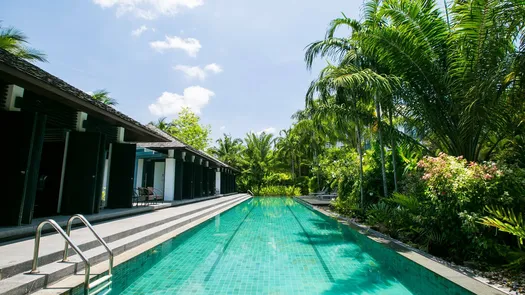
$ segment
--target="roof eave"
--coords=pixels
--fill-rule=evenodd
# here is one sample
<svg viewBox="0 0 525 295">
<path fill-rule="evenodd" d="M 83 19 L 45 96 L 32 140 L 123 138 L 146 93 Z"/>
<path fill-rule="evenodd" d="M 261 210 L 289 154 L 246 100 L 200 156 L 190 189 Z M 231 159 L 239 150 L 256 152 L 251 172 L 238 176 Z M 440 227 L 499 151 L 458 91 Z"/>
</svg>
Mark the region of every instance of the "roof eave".
<svg viewBox="0 0 525 295">
<path fill-rule="evenodd" d="M 57 96 L 63 99 L 61 102 L 74 108 L 108 121 L 108 119 L 117 125 L 126 129 L 127 132 L 134 132 L 133 141 L 161 141 L 166 142 L 167 140 L 161 136 L 149 130 L 126 120 L 85 100 L 81 99 L 54 86 L 50 85 L 39 79 L 3 63 L 0 63 L 0 72 L 4 73 L 11 78 L 12 82 L 22 87 L 47 96 L 51 98 Z"/>
</svg>

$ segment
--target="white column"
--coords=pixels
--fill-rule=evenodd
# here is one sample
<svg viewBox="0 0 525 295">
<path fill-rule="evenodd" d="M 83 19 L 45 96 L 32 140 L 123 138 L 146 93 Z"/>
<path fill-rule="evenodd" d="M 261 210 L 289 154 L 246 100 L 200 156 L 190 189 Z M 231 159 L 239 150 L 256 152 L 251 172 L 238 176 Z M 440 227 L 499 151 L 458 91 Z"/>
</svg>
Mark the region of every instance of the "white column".
<svg viewBox="0 0 525 295">
<path fill-rule="evenodd" d="M 162 194 L 160 195 L 164 196 L 165 176 L 165 162 L 156 162 L 158 161 L 154 162 L 154 169 L 153 186 L 158 192 L 156 193 Z"/>
<path fill-rule="evenodd" d="M 215 187 L 217 194 L 220 194 L 221 186 L 221 177 L 220 168 L 218 168 L 216 172 L 216 180 L 215 185 L 216 183 L 216 189 Z"/>
<path fill-rule="evenodd" d="M 173 201 L 174 199 L 175 187 L 175 168 L 176 160 L 172 158 L 166 158 L 165 167 L 165 172 L 164 193 L 164 200 L 167 201 Z"/>
<path fill-rule="evenodd" d="M 136 180 L 136 187 L 142 187 L 143 175 L 144 159 L 138 159 L 137 167 Z"/>
</svg>

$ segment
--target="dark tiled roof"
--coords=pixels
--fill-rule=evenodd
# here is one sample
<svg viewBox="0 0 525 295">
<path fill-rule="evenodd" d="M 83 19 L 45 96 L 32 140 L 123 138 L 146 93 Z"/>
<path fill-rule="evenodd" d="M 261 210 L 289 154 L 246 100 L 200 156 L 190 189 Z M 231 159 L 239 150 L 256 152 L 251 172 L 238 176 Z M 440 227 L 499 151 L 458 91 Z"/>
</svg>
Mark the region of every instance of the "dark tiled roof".
<svg viewBox="0 0 525 295">
<path fill-rule="evenodd" d="M 136 143 L 137 147 L 144 148 L 168 148 L 166 149 L 173 148 L 185 148 L 187 147 L 179 142 L 174 141 L 172 142 L 142 142 Z"/>
<path fill-rule="evenodd" d="M 57 77 L 32 64 L 25 60 L 21 59 L 2 49 L 0 49 L 0 62 L 19 71 L 31 76 L 47 84 L 65 92 L 79 99 L 89 103 L 103 110 L 113 114 L 122 119 L 141 128 L 146 129 L 143 131 L 148 131 L 144 125 L 128 116 L 118 111 L 112 107 L 101 102 L 95 100 L 88 94 Z"/>
<path fill-rule="evenodd" d="M 172 142 L 160 143 L 137 143 L 137 147 L 148 148 L 183 148 L 211 161 L 215 162 L 217 164 L 222 167 L 230 168 L 236 171 L 236 169 L 206 153 L 193 147 L 190 145 L 185 143 L 176 137 L 160 129 L 151 123 L 145 126 L 147 128 Z"/>
</svg>

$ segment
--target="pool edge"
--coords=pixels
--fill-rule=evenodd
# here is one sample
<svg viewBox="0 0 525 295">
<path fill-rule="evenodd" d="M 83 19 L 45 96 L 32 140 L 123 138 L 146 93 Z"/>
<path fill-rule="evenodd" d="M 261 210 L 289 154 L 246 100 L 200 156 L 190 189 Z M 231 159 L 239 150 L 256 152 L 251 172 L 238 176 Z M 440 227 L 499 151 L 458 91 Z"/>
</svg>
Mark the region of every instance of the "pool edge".
<svg viewBox="0 0 525 295">
<path fill-rule="evenodd" d="M 245 198 L 237 200 L 204 217 L 192 221 L 170 232 L 160 236 L 152 240 L 137 247 L 132 248 L 114 257 L 114 267 L 124 263 L 150 250 L 159 245 L 184 233 L 194 228 L 218 215 L 230 210 L 239 205 L 253 199 L 252 195 Z M 35 295 L 55 295 L 72 294 L 78 288 L 82 287 L 84 280 L 84 272 L 81 271 L 75 274 L 58 281 L 44 288 L 31 293 Z M 95 264 L 91 268 L 91 280 L 108 272 L 108 265 L 104 262 Z"/>
<path fill-rule="evenodd" d="M 318 212 L 330 218 L 335 218 L 338 222 L 346 225 L 375 242 L 396 252 L 396 253 L 434 273 L 475 294 L 500 295 L 510 295 L 506 291 L 495 286 L 490 285 L 476 277 L 472 277 L 464 273 L 459 269 L 453 267 L 453 266 L 442 263 L 442 259 L 438 258 L 427 253 L 409 246 L 400 241 L 394 239 L 372 229 L 367 226 L 358 223 L 337 213 L 327 211 L 319 207 L 313 206 L 294 196 L 294 198 L 298 203 L 310 209 Z"/>
</svg>

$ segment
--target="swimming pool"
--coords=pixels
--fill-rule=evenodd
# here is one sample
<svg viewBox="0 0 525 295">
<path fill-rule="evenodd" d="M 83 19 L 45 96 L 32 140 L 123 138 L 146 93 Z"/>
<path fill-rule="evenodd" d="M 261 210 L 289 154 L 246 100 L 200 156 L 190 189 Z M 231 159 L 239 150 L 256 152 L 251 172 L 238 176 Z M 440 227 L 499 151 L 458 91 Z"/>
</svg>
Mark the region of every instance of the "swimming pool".
<svg viewBox="0 0 525 295">
<path fill-rule="evenodd" d="M 464 289 L 371 240 L 350 228 L 304 206 L 290 198 L 252 198 L 184 233 L 114 268 L 114 281 L 111 295 L 151 294 L 331 294 L 473 294 Z"/>
</svg>

